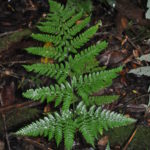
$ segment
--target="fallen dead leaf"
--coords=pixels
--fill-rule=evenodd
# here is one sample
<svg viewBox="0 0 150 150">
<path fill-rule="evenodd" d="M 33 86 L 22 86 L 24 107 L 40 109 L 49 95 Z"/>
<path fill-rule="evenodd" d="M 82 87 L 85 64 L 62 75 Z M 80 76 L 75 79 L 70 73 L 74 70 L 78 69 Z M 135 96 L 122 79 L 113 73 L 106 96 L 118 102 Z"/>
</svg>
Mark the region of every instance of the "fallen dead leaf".
<svg viewBox="0 0 150 150">
<path fill-rule="evenodd" d="M 114 65 L 119 63 L 123 61 L 126 57 L 127 56 L 120 51 L 118 50 L 114 50 L 112 51 L 107 51 L 103 54 L 98 57 L 99 61 L 99 63 L 105 65 L 105 66 L 110 65 Z"/>
<path fill-rule="evenodd" d="M 81 23 L 82 21 L 83 20 L 80 20 L 76 21 L 76 23 L 77 25 Z"/>
<path fill-rule="evenodd" d="M 4 150 L 5 146 L 4 142 L 2 141 L 0 141 L 0 150 Z"/>
<path fill-rule="evenodd" d="M 100 146 L 104 146 L 107 145 L 108 141 L 108 136 L 106 136 L 102 137 L 98 142 L 99 147 Z"/>
<path fill-rule="evenodd" d="M 137 50 L 133 50 L 133 55 L 135 58 L 139 57 L 139 51 Z"/>
<path fill-rule="evenodd" d="M 15 86 L 14 82 L 11 82 L 10 85 L 6 85 L 2 88 L 1 93 L 1 102 L 2 100 L 1 105 L 4 106 L 9 105 L 14 103 L 16 99 L 15 96 Z"/>
<path fill-rule="evenodd" d="M 50 105 L 46 105 L 44 108 L 44 113 L 50 112 L 50 109 L 51 111 Z"/>
</svg>

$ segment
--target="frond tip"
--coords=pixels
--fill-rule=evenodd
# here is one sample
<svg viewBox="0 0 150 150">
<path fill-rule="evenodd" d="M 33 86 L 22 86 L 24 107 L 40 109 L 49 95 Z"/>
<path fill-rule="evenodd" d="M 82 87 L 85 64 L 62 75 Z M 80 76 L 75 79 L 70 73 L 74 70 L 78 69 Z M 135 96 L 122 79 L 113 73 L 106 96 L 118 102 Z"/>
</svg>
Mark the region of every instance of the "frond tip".
<svg viewBox="0 0 150 150">
<path fill-rule="evenodd" d="M 95 106 L 90 107 L 90 109 L 87 109 L 85 105 L 82 102 L 78 104 L 78 105 L 75 112 L 71 111 L 64 111 L 59 114 L 58 113 L 54 113 L 54 115 L 50 114 L 46 117 L 27 126 L 16 132 L 17 135 L 28 136 L 44 136 L 49 138 L 50 141 L 53 138 L 57 139 L 56 140 L 57 145 L 59 145 L 62 140 L 62 136 L 64 136 L 65 145 L 66 149 L 70 150 L 72 147 L 76 131 L 80 131 L 87 142 L 88 143 L 94 146 L 94 142 L 98 135 L 103 133 L 103 130 L 107 130 L 111 128 L 122 126 L 124 126 L 135 122 L 136 120 L 129 118 L 123 116 L 123 115 L 113 112 L 107 111 L 109 110 L 104 110 L 103 111 L 101 107 L 96 108 Z"/>
</svg>

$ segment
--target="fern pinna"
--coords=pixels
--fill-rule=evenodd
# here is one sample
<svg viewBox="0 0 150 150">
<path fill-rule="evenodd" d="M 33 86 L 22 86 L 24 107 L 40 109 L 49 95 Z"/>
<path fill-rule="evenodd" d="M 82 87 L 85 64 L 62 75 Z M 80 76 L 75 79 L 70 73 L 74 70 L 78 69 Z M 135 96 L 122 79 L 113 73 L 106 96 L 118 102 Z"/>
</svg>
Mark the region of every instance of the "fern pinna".
<svg viewBox="0 0 150 150">
<path fill-rule="evenodd" d="M 54 137 L 58 146 L 63 138 L 66 149 L 71 149 L 74 141 L 75 132 L 81 132 L 86 141 L 90 144 L 94 146 L 94 140 L 98 138 L 98 134 L 102 134 L 104 129 L 106 130 L 110 128 L 126 125 L 136 121 L 133 119 L 127 118 L 122 115 L 106 110 L 102 110 L 101 105 L 111 103 L 119 97 L 114 95 L 93 96 L 93 93 L 105 88 L 111 85 L 113 80 L 123 68 L 119 67 L 106 71 L 104 67 L 99 67 L 98 61 L 96 59 L 96 55 L 106 48 L 107 44 L 105 41 L 99 42 L 96 44 L 83 49 L 83 47 L 95 34 L 99 27 L 100 23 L 87 29 L 86 28 L 90 21 L 90 17 L 83 18 L 82 11 L 76 14 L 75 10 L 70 8 L 67 6 L 65 7 L 58 3 L 52 0 L 49 1 L 50 7 L 50 12 L 45 21 L 39 24 L 38 29 L 42 32 L 39 34 L 34 34 L 31 36 L 35 39 L 45 43 L 50 42 L 53 46 L 45 47 L 32 47 L 25 49 L 30 53 L 44 57 L 53 59 L 54 63 L 43 64 L 41 63 L 30 65 L 23 65 L 27 71 L 32 71 L 41 75 L 56 79 L 56 83 L 52 85 L 35 89 L 30 89 L 23 93 L 23 97 L 35 100 L 39 100 L 42 102 L 47 101 L 47 103 L 54 102 L 56 107 L 61 105 L 60 112 L 54 112 L 54 114 L 48 114 L 48 116 L 25 127 L 18 131 L 16 135 L 39 136 L 45 136 L 49 138 L 50 141 Z M 80 24 L 76 23 L 80 19 Z"/>
</svg>

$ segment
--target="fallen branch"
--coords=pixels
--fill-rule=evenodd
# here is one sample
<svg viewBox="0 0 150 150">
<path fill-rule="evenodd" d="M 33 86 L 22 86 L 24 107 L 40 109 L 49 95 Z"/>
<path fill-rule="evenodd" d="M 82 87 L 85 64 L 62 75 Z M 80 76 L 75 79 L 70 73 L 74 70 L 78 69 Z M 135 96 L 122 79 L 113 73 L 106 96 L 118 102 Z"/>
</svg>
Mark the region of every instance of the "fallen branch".
<svg viewBox="0 0 150 150">
<path fill-rule="evenodd" d="M 41 104 L 40 102 L 36 102 L 28 101 L 30 102 L 25 102 L 20 104 L 16 104 L 8 106 L 4 106 L 0 107 L 0 113 L 5 113 L 12 110 L 18 108 L 16 109 L 21 108 L 27 108 L 37 106 Z"/>
</svg>

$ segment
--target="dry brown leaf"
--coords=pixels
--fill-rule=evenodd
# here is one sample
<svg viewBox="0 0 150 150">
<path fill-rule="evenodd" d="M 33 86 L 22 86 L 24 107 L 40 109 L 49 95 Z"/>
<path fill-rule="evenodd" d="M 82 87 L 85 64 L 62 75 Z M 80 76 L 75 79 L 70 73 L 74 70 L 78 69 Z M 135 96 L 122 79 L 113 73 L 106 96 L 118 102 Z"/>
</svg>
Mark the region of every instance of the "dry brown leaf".
<svg viewBox="0 0 150 150">
<path fill-rule="evenodd" d="M 98 142 L 99 147 L 100 146 L 104 146 L 107 145 L 108 141 L 108 136 L 106 136 L 102 137 Z"/>
<path fill-rule="evenodd" d="M 137 50 L 133 50 L 133 55 L 135 58 L 139 57 L 139 51 Z"/>
<path fill-rule="evenodd" d="M 50 109 L 51 111 L 50 105 L 46 105 L 44 108 L 44 113 L 50 112 Z"/>
<path fill-rule="evenodd" d="M 15 86 L 14 82 L 11 82 L 10 85 L 6 85 L 2 88 L 1 93 L 1 100 L 2 98 L 1 102 L 2 100 L 1 105 L 4 106 L 9 105 L 14 103 L 16 101 L 15 94 Z"/>
</svg>

